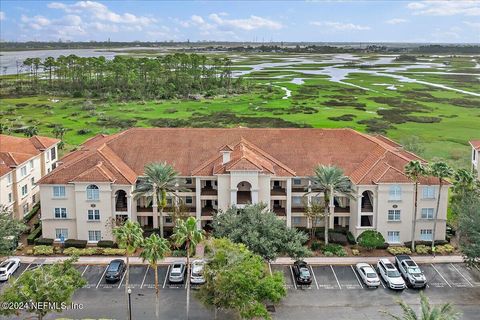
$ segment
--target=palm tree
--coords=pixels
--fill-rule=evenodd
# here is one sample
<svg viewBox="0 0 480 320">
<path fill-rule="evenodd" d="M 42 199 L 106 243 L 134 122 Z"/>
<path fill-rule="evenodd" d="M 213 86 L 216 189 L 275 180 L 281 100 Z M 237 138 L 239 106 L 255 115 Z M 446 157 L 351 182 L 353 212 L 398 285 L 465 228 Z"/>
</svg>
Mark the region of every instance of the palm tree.
<svg viewBox="0 0 480 320">
<path fill-rule="evenodd" d="M 324 197 L 324 219 L 325 223 L 324 230 L 325 244 L 328 244 L 328 232 L 330 216 L 333 214 L 334 204 L 334 197 L 335 193 L 341 193 L 350 198 L 354 198 L 354 191 L 350 179 L 344 175 L 342 169 L 335 166 L 328 166 L 320 165 L 315 168 L 314 173 L 315 175 L 310 178 L 312 185 L 312 189 L 319 193 L 323 193 Z"/>
<path fill-rule="evenodd" d="M 140 226 L 138 222 L 129 219 L 122 226 L 118 226 L 113 229 L 113 235 L 116 240 L 119 246 L 126 249 L 126 261 L 127 267 L 125 292 L 128 306 L 129 273 L 129 255 L 133 254 L 141 245 L 143 242 L 143 231 Z M 128 314 L 127 318 L 129 319 L 130 310 L 128 310 Z"/>
<path fill-rule="evenodd" d="M 414 181 L 414 212 L 412 220 L 412 224 L 411 247 L 411 251 L 414 252 L 415 250 L 415 235 L 416 225 L 418 206 L 418 189 L 419 179 L 427 174 L 427 169 L 421 161 L 415 160 L 411 160 L 405 167 L 405 173 L 410 179 Z"/>
<path fill-rule="evenodd" d="M 453 306 L 453 305 L 449 303 L 434 307 L 431 306 L 429 301 L 426 295 L 422 292 L 420 292 L 420 304 L 421 314 L 417 315 L 413 308 L 403 301 L 399 299 L 398 303 L 403 312 L 403 316 L 398 316 L 394 315 L 389 312 L 382 312 L 384 313 L 393 319 L 398 320 L 455 320 L 460 318 L 461 313 L 457 312 Z"/>
<path fill-rule="evenodd" d="M 28 137 L 32 137 L 36 135 L 38 135 L 38 130 L 37 126 L 30 126 L 24 129 L 24 135 Z"/>
<path fill-rule="evenodd" d="M 474 175 L 469 171 L 465 169 L 458 169 L 453 175 L 453 191 L 454 195 L 452 198 L 453 201 L 457 201 L 457 200 L 462 198 L 463 194 L 473 191 L 475 188 L 476 179 Z"/>
<path fill-rule="evenodd" d="M 433 254 L 435 251 L 435 240 L 436 228 L 439 210 L 441 194 L 443 183 L 445 179 L 451 177 L 453 174 L 453 169 L 449 165 L 444 162 L 434 162 L 430 167 L 430 174 L 435 177 L 439 179 L 439 188 L 437 202 L 432 235 L 432 243 L 431 247 Z"/>
<path fill-rule="evenodd" d="M 181 246 L 185 245 L 186 252 L 187 256 L 187 278 L 186 282 L 187 290 L 187 320 L 188 320 L 189 316 L 190 292 L 190 282 L 189 278 L 190 274 L 190 255 L 195 251 L 197 244 L 201 242 L 204 238 L 204 231 L 197 228 L 197 221 L 194 217 L 190 217 L 185 220 L 178 220 L 175 227 L 174 232 L 172 236 L 177 246 Z"/>
<path fill-rule="evenodd" d="M 169 250 L 169 242 L 165 239 L 158 236 L 157 234 L 153 233 L 149 237 L 144 239 L 142 246 L 143 250 L 140 255 L 142 257 L 143 261 L 148 260 L 149 264 L 154 270 L 155 279 L 156 299 L 156 315 L 158 319 L 158 307 L 159 295 L 158 274 L 157 261 L 164 259 L 165 255 Z"/>
<path fill-rule="evenodd" d="M 63 125 L 55 125 L 55 126 L 52 131 L 52 132 L 57 139 L 63 140 L 63 138 L 67 130 Z"/>
<path fill-rule="evenodd" d="M 134 192 L 135 199 L 143 196 L 152 202 L 153 212 L 153 228 L 160 228 L 160 236 L 162 239 L 164 235 L 163 228 L 163 210 L 167 204 L 167 192 L 173 193 L 175 196 L 175 192 L 180 190 L 176 182 L 178 174 L 171 165 L 165 163 L 151 163 L 145 166 L 145 176 L 140 179 Z M 158 207 L 160 210 L 160 219 L 159 218 Z M 160 226 L 158 226 L 159 219 L 160 221 Z"/>
</svg>

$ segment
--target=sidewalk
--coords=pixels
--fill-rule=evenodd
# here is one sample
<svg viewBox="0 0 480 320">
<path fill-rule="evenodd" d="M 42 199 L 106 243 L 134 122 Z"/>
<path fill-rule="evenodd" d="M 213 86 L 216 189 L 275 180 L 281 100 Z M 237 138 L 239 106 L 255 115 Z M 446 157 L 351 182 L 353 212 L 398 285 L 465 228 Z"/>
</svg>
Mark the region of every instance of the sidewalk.
<svg viewBox="0 0 480 320">
<path fill-rule="evenodd" d="M 375 264 L 381 257 L 311 257 L 303 259 L 309 264 L 314 265 L 353 265 L 360 262 Z M 436 263 L 459 263 L 463 262 L 463 257 L 458 255 L 448 256 L 443 256 L 439 255 L 435 257 L 431 256 L 413 256 L 414 260 L 419 264 Z M 52 257 L 30 256 L 15 256 L 11 258 L 19 258 L 22 263 L 50 264 L 67 259 L 69 257 Z M 125 260 L 125 258 L 121 256 L 83 256 L 75 263 L 80 264 L 88 264 L 93 265 L 97 264 L 106 265 L 112 260 L 117 259 L 121 259 Z M 186 261 L 186 257 L 168 257 L 157 264 L 162 265 L 166 265 L 180 261 Z M 279 265 L 292 264 L 294 260 L 287 257 L 280 257 L 270 263 Z M 140 257 L 130 257 L 130 262 L 132 265 L 145 264 Z M 393 260 L 394 256 L 384 256 L 392 260 Z"/>
</svg>

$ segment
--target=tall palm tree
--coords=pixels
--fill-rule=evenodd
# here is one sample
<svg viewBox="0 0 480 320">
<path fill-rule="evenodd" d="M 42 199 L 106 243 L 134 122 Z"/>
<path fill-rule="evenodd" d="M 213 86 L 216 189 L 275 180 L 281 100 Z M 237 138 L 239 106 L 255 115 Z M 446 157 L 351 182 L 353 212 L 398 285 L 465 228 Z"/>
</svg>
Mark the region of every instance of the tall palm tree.
<svg viewBox="0 0 480 320">
<path fill-rule="evenodd" d="M 418 206 L 418 189 L 419 179 L 427 174 L 427 169 L 421 161 L 415 160 L 411 160 L 405 167 L 405 173 L 410 179 L 414 181 L 414 213 L 412 219 L 412 223 L 411 246 L 411 251 L 414 252 L 415 250 L 415 237 L 416 225 Z"/>
<path fill-rule="evenodd" d="M 163 211 L 167 204 L 167 192 L 175 194 L 176 192 L 180 190 L 176 182 L 178 174 L 171 165 L 165 163 L 151 163 L 145 166 L 145 175 L 140 179 L 135 191 L 133 192 L 135 199 L 144 196 L 152 203 L 153 211 L 153 228 L 160 228 L 160 237 L 164 238 L 163 221 Z M 160 209 L 160 219 L 159 218 L 159 214 L 158 209 Z M 158 224 L 160 220 L 160 227 Z"/>
<path fill-rule="evenodd" d="M 198 243 L 200 243 L 204 238 L 204 231 L 197 228 L 197 221 L 194 217 L 190 217 L 185 220 L 177 220 L 173 235 L 172 236 L 177 246 L 181 246 L 185 245 L 186 252 L 187 256 L 187 278 L 186 282 L 187 290 L 187 320 L 188 320 L 189 316 L 190 292 L 190 255 L 195 252 L 195 249 Z"/>
<path fill-rule="evenodd" d="M 458 169 L 453 175 L 453 191 L 454 195 L 451 199 L 455 201 L 461 199 L 463 194 L 473 191 L 475 188 L 476 179 L 472 172 L 465 169 Z"/>
<path fill-rule="evenodd" d="M 430 174 L 435 177 L 439 179 L 439 189 L 438 193 L 436 209 L 435 213 L 433 229 L 432 236 L 432 242 L 431 246 L 432 252 L 435 252 L 435 242 L 436 228 L 439 210 L 441 194 L 443 185 L 444 179 L 451 177 L 454 173 L 452 168 L 444 162 L 436 162 L 430 165 Z"/>
<path fill-rule="evenodd" d="M 135 252 L 143 243 L 143 231 L 140 226 L 138 222 L 129 219 L 122 226 L 118 226 L 113 229 L 113 235 L 117 242 L 119 246 L 126 249 L 126 262 L 127 266 L 126 281 L 125 292 L 128 306 L 129 273 L 129 256 Z M 130 310 L 127 310 L 128 312 L 127 318 L 129 319 Z"/>
<path fill-rule="evenodd" d="M 154 274 L 156 294 L 156 315 L 158 319 L 158 309 L 159 293 L 158 274 L 158 270 L 157 261 L 164 259 L 165 255 L 169 250 L 169 242 L 165 239 L 158 236 L 157 234 L 153 233 L 149 237 L 144 239 L 142 246 L 143 250 L 140 255 L 144 262 L 146 259 L 149 263 L 150 267 L 154 269 Z"/>
<path fill-rule="evenodd" d="M 389 312 L 382 312 L 396 320 L 455 320 L 460 318 L 461 313 L 457 312 L 453 306 L 453 305 L 449 303 L 438 306 L 431 306 L 429 301 L 426 295 L 422 292 L 420 292 L 420 306 L 421 312 L 418 316 L 413 308 L 403 301 L 399 299 L 398 303 L 403 312 L 403 316 L 398 316 L 394 315 Z"/>
<path fill-rule="evenodd" d="M 343 170 L 335 166 L 318 165 L 314 171 L 314 176 L 310 177 L 313 192 L 323 193 L 324 197 L 324 219 L 325 223 L 324 230 L 325 244 L 328 244 L 328 232 L 330 217 L 333 213 L 334 205 L 334 197 L 335 193 L 340 193 L 345 195 L 350 198 L 354 198 L 354 191 L 350 179 L 344 175 Z"/>
</svg>

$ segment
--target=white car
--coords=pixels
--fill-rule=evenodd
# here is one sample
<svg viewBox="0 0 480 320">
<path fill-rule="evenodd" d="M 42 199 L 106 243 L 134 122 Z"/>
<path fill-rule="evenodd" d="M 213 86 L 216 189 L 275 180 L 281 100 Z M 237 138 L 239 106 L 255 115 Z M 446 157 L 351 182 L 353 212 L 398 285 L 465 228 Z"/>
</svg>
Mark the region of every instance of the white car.
<svg viewBox="0 0 480 320">
<path fill-rule="evenodd" d="M 389 288 L 396 290 L 402 290 L 406 288 L 405 282 L 401 275 L 393 263 L 391 263 L 389 259 L 383 258 L 377 263 L 378 271 L 380 275 L 386 283 Z"/>
<path fill-rule="evenodd" d="M 191 267 L 191 271 L 190 282 L 193 284 L 203 284 L 205 283 L 205 279 L 203 275 L 204 265 L 205 267 L 205 261 L 203 260 L 194 260 L 192 263 Z"/>
<path fill-rule="evenodd" d="M 372 266 L 366 263 L 360 263 L 356 264 L 356 269 L 365 285 L 368 287 L 373 287 L 377 288 L 380 284 L 380 280 L 377 274 Z"/>
<path fill-rule="evenodd" d="M 1 263 L 0 266 L 0 281 L 7 281 L 13 273 L 17 270 L 20 265 L 20 259 L 16 258 L 11 258 L 13 259 L 8 259 Z"/>
</svg>

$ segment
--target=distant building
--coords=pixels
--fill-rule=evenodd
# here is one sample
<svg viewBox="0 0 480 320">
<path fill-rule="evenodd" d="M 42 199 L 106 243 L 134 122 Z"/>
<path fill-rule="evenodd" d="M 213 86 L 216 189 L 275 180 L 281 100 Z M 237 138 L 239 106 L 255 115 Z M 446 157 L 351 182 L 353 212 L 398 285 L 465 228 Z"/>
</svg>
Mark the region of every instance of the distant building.
<svg viewBox="0 0 480 320">
<path fill-rule="evenodd" d="M 170 212 L 177 201 L 181 201 L 202 227 L 211 223 L 214 213 L 232 206 L 242 207 L 250 203 L 263 203 L 290 227 L 310 227 L 310 222 L 305 216 L 305 206 L 315 202 L 323 202 L 323 195 L 312 192 L 309 178 L 318 164 L 335 165 L 341 168 L 354 184 L 355 198 L 351 199 L 342 194 L 335 194 L 333 213 L 329 222 L 329 228 L 346 227 L 356 236 L 369 229 L 379 230 L 390 244 L 400 244 L 411 239 L 414 204 L 414 183 L 404 173 L 404 167 L 411 160 L 422 160 L 413 154 L 404 150 L 402 146 L 382 136 L 372 136 L 349 129 L 257 129 L 241 128 L 219 129 L 193 128 L 133 128 L 126 131 L 111 135 L 98 135 L 88 140 L 77 150 L 65 156 L 58 167 L 39 182 L 40 187 L 43 237 L 59 239 L 61 234 L 66 238 L 87 240 L 92 243 L 112 238 L 107 222 L 115 218 L 129 218 L 139 222 L 143 228 L 157 228 L 160 222 L 154 220 L 151 204 L 144 198 L 134 199 L 133 194 L 138 178 L 143 175 L 145 165 L 154 162 L 168 162 L 179 174 L 178 185 L 189 190 L 178 192 L 175 198 L 170 193 L 162 218 L 167 231 L 173 228 Z M 439 188 L 438 180 L 432 177 L 425 177 L 420 180 L 416 240 L 431 240 Z M 443 187 L 436 233 L 437 240 L 445 238 L 446 218 L 449 186 L 447 182 Z M 323 225 L 323 219 L 316 224 Z"/>
<path fill-rule="evenodd" d="M 54 169 L 58 157 L 57 146 L 60 140 L 41 136 L 34 136 L 30 138 L 24 138 L 11 136 L 0 134 L 0 205 L 5 206 L 13 211 L 14 215 L 19 219 L 29 212 L 33 205 L 39 201 L 37 181 L 42 177 Z"/>
<path fill-rule="evenodd" d="M 472 159 L 471 157 L 472 165 L 472 170 L 477 173 L 477 178 L 480 179 L 480 158 L 479 160 L 480 154 L 480 140 L 473 140 L 469 142 L 472 147 Z"/>
</svg>

